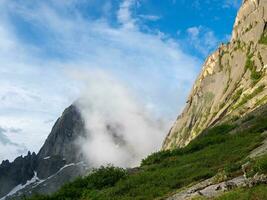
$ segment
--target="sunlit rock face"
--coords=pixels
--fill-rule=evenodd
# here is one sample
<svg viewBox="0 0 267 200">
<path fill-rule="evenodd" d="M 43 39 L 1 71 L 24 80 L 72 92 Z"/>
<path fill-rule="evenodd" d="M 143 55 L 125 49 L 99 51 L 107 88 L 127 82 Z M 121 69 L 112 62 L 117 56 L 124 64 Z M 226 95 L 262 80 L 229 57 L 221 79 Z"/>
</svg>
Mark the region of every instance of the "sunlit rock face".
<svg viewBox="0 0 267 200">
<path fill-rule="evenodd" d="M 208 57 L 204 64 L 201 72 L 195 83 L 191 92 L 188 98 L 187 103 L 182 113 L 177 119 L 166 138 L 163 144 L 163 150 L 186 146 L 189 142 L 195 138 L 206 128 L 215 124 L 238 117 L 242 116 L 252 111 L 267 102 L 267 77 L 266 73 L 267 67 L 267 0 L 244 0 L 236 18 L 231 39 L 229 43 L 220 45 L 218 49 Z"/>
</svg>

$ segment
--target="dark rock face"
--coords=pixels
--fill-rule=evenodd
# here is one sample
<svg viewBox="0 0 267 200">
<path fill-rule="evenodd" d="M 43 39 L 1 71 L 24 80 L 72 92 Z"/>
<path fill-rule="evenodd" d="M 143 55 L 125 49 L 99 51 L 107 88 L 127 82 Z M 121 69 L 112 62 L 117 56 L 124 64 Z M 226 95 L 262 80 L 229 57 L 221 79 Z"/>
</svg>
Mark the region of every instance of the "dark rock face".
<svg viewBox="0 0 267 200">
<path fill-rule="evenodd" d="M 29 185 L 13 195 L 6 197 L 6 199 L 4 200 L 19 200 L 23 199 L 22 196 L 30 196 L 33 194 L 50 194 L 57 191 L 64 183 L 69 182 L 75 179 L 76 177 L 84 175 L 87 171 L 87 166 L 81 162 L 76 164 L 71 164 L 64 166 L 64 168 L 60 170 L 45 180 L 43 181 L 38 181 Z"/>
<path fill-rule="evenodd" d="M 51 183 L 53 190 L 59 187 L 67 181 L 70 180 L 59 176 L 50 179 L 50 178 L 60 171 L 59 175 L 64 174 L 65 177 L 73 177 L 80 175 L 77 168 L 75 174 L 72 170 L 68 176 L 68 171 L 64 172 L 64 166 L 77 163 L 83 160 L 83 156 L 77 144 L 80 139 L 86 136 L 85 133 L 84 124 L 81 115 L 76 106 L 72 105 L 65 110 L 60 118 L 56 122 L 44 144 L 37 155 L 29 152 L 27 156 L 23 157 L 21 156 L 17 158 L 11 164 L 8 160 L 1 163 L 0 168 L 0 198 L 8 194 L 12 189 L 18 185 L 23 185 L 33 178 L 36 171 L 38 179 L 43 180 L 49 179 L 49 181 L 54 180 L 58 180 L 54 183 Z M 51 191 L 43 189 L 47 194 Z"/>
<path fill-rule="evenodd" d="M 2 162 L 0 166 L 0 197 L 6 194 L 16 186 L 20 184 L 24 184 L 34 176 L 34 170 L 37 166 L 37 157 L 35 153 L 31 154 L 30 151 L 27 156 L 23 157 L 21 156 L 17 158 L 11 163 L 7 160 Z"/>
<path fill-rule="evenodd" d="M 57 120 L 50 134 L 38 154 L 38 159 L 42 159 L 49 156 L 60 156 L 65 159 L 67 163 L 70 162 L 79 161 L 81 157 L 81 152 L 80 154 L 78 147 L 77 149 L 76 141 L 80 138 L 85 136 L 84 125 L 81 115 L 75 106 L 72 105 L 66 109 L 63 113 L 61 117 Z"/>
<path fill-rule="evenodd" d="M 58 171 L 61 170 L 59 169 L 65 165 L 66 165 L 66 161 L 61 158 L 63 157 L 59 156 L 52 156 L 48 159 L 39 159 L 38 162 L 39 160 L 38 164 L 37 169 L 36 168 L 38 178 L 43 179 L 45 179 L 54 174 Z"/>
<path fill-rule="evenodd" d="M 37 155 L 38 159 L 37 176 L 42 179 L 46 178 L 50 176 L 56 172 L 62 167 L 66 164 L 71 163 L 76 163 L 82 160 L 82 154 L 77 143 L 81 138 L 85 137 L 84 123 L 82 119 L 81 115 L 78 110 L 74 105 L 69 106 L 63 113 L 61 117 L 57 120 L 52 130 L 45 143 Z"/>
</svg>

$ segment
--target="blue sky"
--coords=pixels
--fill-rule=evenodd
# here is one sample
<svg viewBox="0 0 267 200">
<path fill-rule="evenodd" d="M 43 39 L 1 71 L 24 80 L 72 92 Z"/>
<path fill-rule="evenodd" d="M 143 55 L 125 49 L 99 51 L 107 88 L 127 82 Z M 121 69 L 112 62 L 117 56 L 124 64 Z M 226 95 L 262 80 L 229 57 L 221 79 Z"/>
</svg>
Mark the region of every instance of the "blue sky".
<svg viewBox="0 0 267 200">
<path fill-rule="evenodd" d="M 202 59 L 220 42 L 227 42 L 230 36 L 237 9 L 238 9 L 242 0 L 226 0 L 222 1 L 218 0 L 194 0 L 189 3 L 185 0 L 137 0 L 131 3 L 131 16 L 142 32 L 154 33 L 155 34 L 161 33 L 168 37 L 179 41 L 185 51 Z M 89 0 L 75 1 L 71 0 L 66 2 L 60 1 L 53 2 L 48 0 L 45 4 L 55 10 L 61 17 L 70 18 L 80 17 L 87 21 L 104 20 L 112 27 L 117 28 L 121 25 L 117 15 L 121 4 L 121 0 Z M 59 51 L 51 51 L 51 44 L 54 38 L 53 34 L 50 30 L 45 28 L 43 24 L 37 24 L 29 22 L 26 18 L 21 17 L 21 13 L 14 12 L 11 7 L 9 15 L 10 22 L 14 25 L 16 34 L 25 42 L 47 49 L 47 56 L 52 57 L 59 58 L 64 55 Z M 202 37 L 210 31 L 214 40 L 214 44 L 210 46 L 207 52 L 202 52 L 193 45 L 187 46 L 187 40 L 189 35 L 188 30 L 193 27 L 198 28 Z M 38 9 L 41 4 L 29 0 L 27 1 L 16 1 L 17 3 L 24 4 L 29 11 Z"/>
<path fill-rule="evenodd" d="M 0 125 L 2 137 L 11 142 L 0 142 L 0 160 L 6 158 L 12 159 L 26 149 L 33 151 L 38 151 L 48 134 L 54 122 L 64 109 L 74 101 L 85 94 L 88 83 L 101 86 L 100 79 L 95 78 L 91 81 L 92 74 L 105 74 L 121 83 L 144 109 L 148 110 L 154 118 L 162 120 L 168 128 L 182 109 L 187 96 L 206 56 L 212 52 L 221 43 L 229 40 L 237 11 L 242 0 L 141 0 L 49 0 L 45 1 L 23 0 L 0 0 L 0 58 L 1 62 L 0 71 Z M 104 99 L 105 90 L 111 89 L 102 87 Z"/>
</svg>

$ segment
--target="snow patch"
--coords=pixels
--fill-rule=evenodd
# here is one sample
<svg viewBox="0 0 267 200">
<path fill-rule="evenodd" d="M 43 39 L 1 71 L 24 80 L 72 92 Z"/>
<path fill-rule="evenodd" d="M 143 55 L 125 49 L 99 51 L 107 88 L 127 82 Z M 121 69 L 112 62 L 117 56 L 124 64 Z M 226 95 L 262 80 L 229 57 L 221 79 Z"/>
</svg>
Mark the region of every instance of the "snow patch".
<svg viewBox="0 0 267 200">
<path fill-rule="evenodd" d="M 37 176 L 37 172 L 34 172 L 34 175 L 32 179 L 27 181 L 24 185 L 20 184 L 15 187 L 5 196 L 0 199 L 1 200 L 5 200 L 6 198 L 7 197 L 12 195 L 16 193 L 21 190 L 27 186 L 36 182 L 40 180 Z"/>
<path fill-rule="evenodd" d="M 5 196 L 0 199 L 0 200 L 4 200 L 7 198 L 5 197 L 11 196 L 23 189 L 29 185 L 34 184 L 32 188 L 34 188 L 46 181 L 54 177 L 60 173 L 60 172 L 66 168 L 73 166 L 83 165 L 84 163 L 85 162 L 81 162 L 77 163 L 71 163 L 66 165 L 61 168 L 54 174 L 50 176 L 46 179 L 39 179 L 36 172 L 34 172 L 34 177 L 30 180 L 28 180 L 26 184 L 23 185 L 21 184 L 15 187 Z"/>
<path fill-rule="evenodd" d="M 52 158 L 50 157 L 52 156 L 48 156 L 42 159 L 46 160 Z"/>
<path fill-rule="evenodd" d="M 69 164 L 68 164 L 64 166 L 61 168 L 60 169 L 56 174 L 57 174 L 64 169 L 68 167 L 76 165 L 75 163 L 71 163 Z"/>
</svg>

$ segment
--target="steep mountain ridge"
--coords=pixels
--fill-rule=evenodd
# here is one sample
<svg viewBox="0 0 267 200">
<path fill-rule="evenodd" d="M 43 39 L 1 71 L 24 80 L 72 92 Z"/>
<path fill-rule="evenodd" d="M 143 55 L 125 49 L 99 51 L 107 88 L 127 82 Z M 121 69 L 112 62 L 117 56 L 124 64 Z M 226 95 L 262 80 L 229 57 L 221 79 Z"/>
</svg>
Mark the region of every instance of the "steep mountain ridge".
<svg viewBox="0 0 267 200">
<path fill-rule="evenodd" d="M 242 116 L 254 110 L 267 102 L 267 76 L 266 72 L 267 68 L 267 0 L 244 0 L 236 18 L 233 30 L 231 41 L 226 44 L 221 44 L 219 48 L 212 54 L 208 57 L 198 78 L 195 83 L 187 101 L 187 104 L 181 115 L 179 116 L 164 141 L 162 149 L 165 150 L 185 146 L 202 132 L 206 128 L 222 122 L 228 119 Z"/>
<path fill-rule="evenodd" d="M 36 193 L 41 194 L 50 194 L 56 191 L 64 184 L 71 181 L 75 178 L 87 174 L 91 169 L 91 165 L 83 154 L 81 146 L 83 141 L 88 139 L 90 136 L 88 131 L 86 131 L 84 121 L 81 112 L 76 104 L 77 102 L 65 109 L 61 116 L 56 122 L 53 127 L 44 144 L 41 148 L 37 155 L 29 152 L 27 156 L 23 157 L 21 156 L 17 158 L 11 163 L 7 160 L 2 162 L 0 166 L 0 186 L 5 185 L 0 188 L 0 200 L 5 199 L 21 199 L 22 195 L 29 196 Z M 123 139 L 116 132 L 115 125 L 111 123 L 105 126 L 107 131 L 112 137 L 112 138 L 117 145 L 125 145 Z"/>
<path fill-rule="evenodd" d="M 34 170 L 36 169 L 37 165 L 37 156 L 35 153 L 31 154 L 30 151 L 27 156 L 23 157 L 21 156 L 17 158 L 11 163 L 7 160 L 2 162 L 0 166 L 0 186 L 1 184 L 0 191 L 0 198 L 4 195 L 6 194 L 16 186 L 20 184 L 24 184 L 34 176 Z"/>
<path fill-rule="evenodd" d="M 22 193 L 26 194 L 34 192 L 45 193 L 50 193 L 56 191 L 61 185 L 86 172 L 86 168 L 85 163 L 82 163 L 84 159 L 77 142 L 81 138 L 85 138 L 85 132 L 83 119 L 79 111 L 75 105 L 67 107 L 60 118 L 56 122 L 44 144 L 37 155 L 29 152 L 27 156 L 23 157 L 21 156 L 17 158 L 11 163 L 7 160 L 2 162 L 0 166 L 0 198 L 8 194 L 12 195 L 18 192 L 17 197 Z M 22 188 L 24 191 L 20 191 Z"/>
<path fill-rule="evenodd" d="M 222 172 L 227 172 L 228 178 L 241 172 L 241 166 L 245 161 L 247 155 L 256 148 L 260 146 L 265 136 L 267 121 L 266 115 L 267 111 L 267 80 L 266 76 L 267 64 L 267 0 L 244 0 L 236 19 L 231 40 L 228 44 L 223 44 L 207 59 L 199 76 L 189 96 L 186 107 L 175 123 L 163 144 L 163 150 L 168 150 L 153 154 L 143 161 L 140 167 L 126 172 L 122 179 L 118 178 L 117 174 L 113 175 L 109 169 L 94 173 L 83 179 L 79 179 L 63 188 L 53 195 L 51 199 L 85 199 L 83 195 L 89 199 L 132 199 L 152 199 L 163 196 L 194 183 L 212 177 L 216 178 Z M 45 143 L 37 155 L 30 153 L 26 156 L 17 158 L 14 162 L 3 161 L 0 167 L 0 187 L 0 198 L 10 194 L 6 199 L 20 199 L 22 195 L 30 196 L 35 193 L 44 194 L 50 194 L 58 190 L 62 185 L 87 172 L 89 166 L 84 163 L 84 158 L 77 141 L 86 137 L 84 124 L 81 114 L 75 105 L 70 105 L 56 122 Z M 117 136 L 111 125 L 106 127 L 118 144 L 123 143 Z M 198 136 L 188 147 L 168 151 L 177 147 L 184 147 Z M 42 197 L 39 199 L 50 199 L 50 195 Z"/>
<path fill-rule="evenodd" d="M 242 195 L 250 191 L 250 187 L 261 184 L 261 190 L 242 199 L 253 199 L 266 200 L 267 192 L 267 150 L 265 143 L 267 140 L 267 104 L 256 109 L 252 112 L 238 119 L 233 119 L 225 123 L 207 129 L 187 146 L 179 149 L 156 152 L 144 159 L 139 167 L 133 169 L 127 170 L 110 166 L 97 168 L 86 176 L 79 178 L 72 182 L 67 184 L 51 195 L 41 195 L 33 196 L 27 200 L 55 200 L 64 199 L 87 200 L 131 200 L 142 199 L 146 200 L 165 199 L 171 200 L 208 199 L 213 199 L 227 191 L 242 187 Z M 225 198 L 228 199 L 241 199 L 236 196 L 236 198 Z"/>
</svg>

